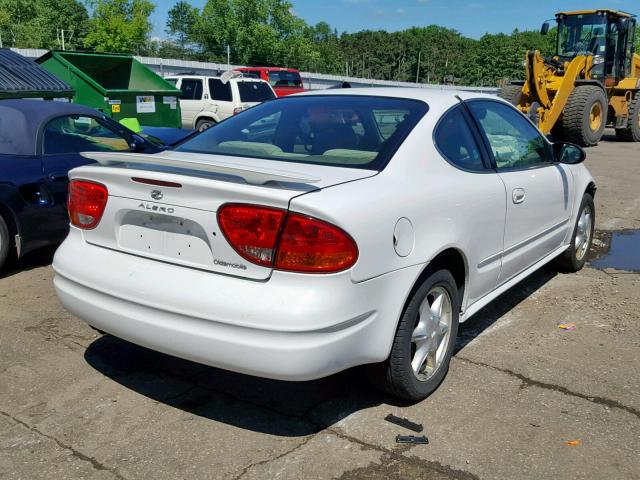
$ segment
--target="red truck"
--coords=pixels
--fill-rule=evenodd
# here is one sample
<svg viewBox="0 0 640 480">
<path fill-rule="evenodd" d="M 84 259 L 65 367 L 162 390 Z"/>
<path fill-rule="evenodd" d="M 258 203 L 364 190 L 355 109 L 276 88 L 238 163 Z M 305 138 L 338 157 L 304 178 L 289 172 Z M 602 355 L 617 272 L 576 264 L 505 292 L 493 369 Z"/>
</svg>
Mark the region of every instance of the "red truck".
<svg viewBox="0 0 640 480">
<path fill-rule="evenodd" d="M 276 67 L 245 67 L 235 69 L 246 74 L 254 75 L 270 83 L 278 97 L 281 97 L 296 93 L 304 92 L 305 91 L 299 71 L 295 69 Z"/>
</svg>

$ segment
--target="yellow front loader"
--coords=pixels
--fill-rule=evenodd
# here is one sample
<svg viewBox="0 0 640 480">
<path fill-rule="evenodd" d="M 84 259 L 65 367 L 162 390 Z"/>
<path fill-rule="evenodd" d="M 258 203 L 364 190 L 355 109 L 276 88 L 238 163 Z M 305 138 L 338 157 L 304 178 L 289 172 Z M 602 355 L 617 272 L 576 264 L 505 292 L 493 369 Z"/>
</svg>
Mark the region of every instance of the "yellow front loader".
<svg viewBox="0 0 640 480">
<path fill-rule="evenodd" d="M 557 13 L 556 18 L 558 27 L 555 56 L 544 59 L 538 50 L 527 52 L 525 62 L 525 80 L 502 87 L 498 95 L 514 104 L 537 124 L 544 133 L 583 146 L 596 145 L 600 140 L 607 125 L 614 127 L 618 141 L 640 141 L 640 56 L 634 52 L 636 17 L 628 13 L 612 10 L 587 10 Z M 549 23 L 545 22 L 540 33 L 546 34 L 549 29 Z"/>
</svg>

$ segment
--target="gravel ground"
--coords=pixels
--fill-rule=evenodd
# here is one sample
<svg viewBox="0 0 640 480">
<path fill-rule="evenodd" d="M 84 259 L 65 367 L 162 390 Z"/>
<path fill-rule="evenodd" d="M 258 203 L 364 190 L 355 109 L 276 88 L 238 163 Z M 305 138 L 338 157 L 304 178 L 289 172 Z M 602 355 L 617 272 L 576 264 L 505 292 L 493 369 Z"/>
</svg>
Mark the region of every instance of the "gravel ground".
<svg viewBox="0 0 640 480">
<path fill-rule="evenodd" d="M 29 255 L 0 280 L 0 479 L 135 479 L 139 478 L 244 479 L 338 478 L 343 479 L 539 479 L 543 478 L 640 479 L 640 273 L 588 267 L 577 274 L 565 275 L 546 267 L 512 289 L 461 327 L 457 351 L 445 381 L 432 396 L 419 404 L 402 404 L 368 387 L 359 368 L 319 381 L 300 383 L 278 382 L 235 374 L 169 357 L 96 332 L 60 307 L 52 286 L 51 250 Z M 614 143 L 609 136 L 597 147 L 589 150 L 587 163 L 599 186 L 596 199 L 599 252 L 606 250 L 613 230 L 640 229 L 640 144 Z M 395 434 L 412 433 L 382 420 L 389 412 L 424 424 L 429 445 L 395 445 Z M 567 331 L 558 328 L 559 322 L 575 322 L 576 330 Z"/>
</svg>

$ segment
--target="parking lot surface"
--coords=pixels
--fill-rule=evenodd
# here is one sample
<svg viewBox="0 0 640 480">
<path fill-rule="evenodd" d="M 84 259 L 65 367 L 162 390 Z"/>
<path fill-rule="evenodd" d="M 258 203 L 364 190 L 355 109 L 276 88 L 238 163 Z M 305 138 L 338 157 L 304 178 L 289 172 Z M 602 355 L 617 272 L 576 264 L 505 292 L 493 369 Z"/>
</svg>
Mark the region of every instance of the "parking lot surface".
<svg viewBox="0 0 640 480">
<path fill-rule="evenodd" d="M 123 479 L 156 478 L 223 479 L 488 479 L 539 478 L 640 479 L 640 272 L 588 266 L 577 274 L 558 274 L 550 265 L 523 281 L 463 325 L 449 373 L 438 390 L 424 402 L 403 404 L 369 387 L 360 368 L 316 382 L 290 383 L 260 379 L 210 368 L 160 354 L 96 332 L 62 308 L 52 287 L 51 250 L 26 257 L 0 278 L 0 479 Z M 613 232 L 640 228 L 640 145 L 616 142 L 609 136 L 597 147 L 588 150 L 587 164 L 598 183 L 596 201 L 597 252 L 605 256 Z M 395 435 L 414 433 L 383 420 L 389 412 L 423 424 L 429 445 L 397 445 Z M 576 328 L 562 329 L 559 324 L 573 324 Z"/>
</svg>

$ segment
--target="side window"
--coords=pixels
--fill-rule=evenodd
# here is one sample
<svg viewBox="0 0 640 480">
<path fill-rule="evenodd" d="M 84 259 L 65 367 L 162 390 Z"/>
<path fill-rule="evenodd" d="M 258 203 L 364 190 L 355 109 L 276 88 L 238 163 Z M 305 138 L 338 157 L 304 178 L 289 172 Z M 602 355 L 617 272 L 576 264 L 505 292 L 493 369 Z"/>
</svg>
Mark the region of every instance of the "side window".
<svg viewBox="0 0 640 480">
<path fill-rule="evenodd" d="M 480 171 L 485 169 L 480 151 L 470 128 L 460 106 L 445 114 L 438 126 L 435 133 L 435 144 L 445 158 L 450 162 L 463 169 Z"/>
<path fill-rule="evenodd" d="M 486 135 L 495 159 L 498 169 L 523 169 L 550 164 L 553 158 L 547 143 L 541 133 L 518 112 L 511 107 L 498 102 L 488 101 L 472 101 L 467 104 Z"/>
<path fill-rule="evenodd" d="M 43 137 L 43 154 L 52 154 L 78 153 L 84 151 L 126 151 L 130 148 L 127 140 L 114 131 L 106 127 L 94 118 L 74 115 L 70 116 L 60 117 L 50 121 L 45 127 Z"/>
<path fill-rule="evenodd" d="M 231 85 L 229 82 L 225 83 L 218 79 L 212 79 L 214 78 L 208 80 L 210 95 L 212 100 L 225 101 L 232 102 L 232 96 Z"/>
<path fill-rule="evenodd" d="M 202 98 L 203 89 L 202 80 L 196 79 L 183 79 L 180 88 L 182 93 L 180 98 L 186 100 L 201 100 Z"/>
</svg>

